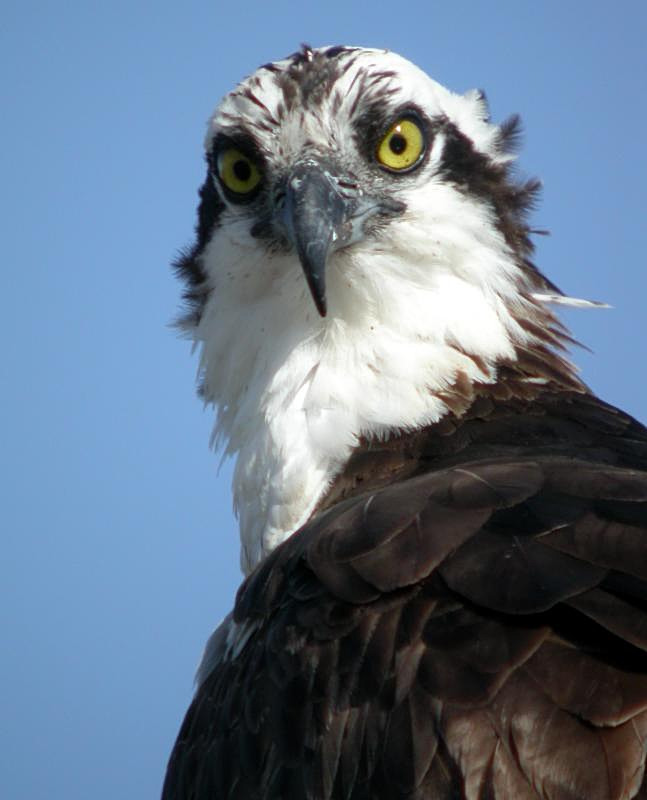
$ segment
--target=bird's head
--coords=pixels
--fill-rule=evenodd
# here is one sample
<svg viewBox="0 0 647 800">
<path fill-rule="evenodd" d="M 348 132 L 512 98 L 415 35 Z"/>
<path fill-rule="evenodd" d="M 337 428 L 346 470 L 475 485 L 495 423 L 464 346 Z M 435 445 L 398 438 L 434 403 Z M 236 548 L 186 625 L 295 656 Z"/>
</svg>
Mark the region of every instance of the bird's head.
<svg viewBox="0 0 647 800">
<path fill-rule="evenodd" d="M 406 60 L 390 52 L 337 47 L 318 50 L 305 49 L 284 61 L 264 66 L 224 98 L 211 120 L 205 144 L 209 173 L 202 192 L 198 246 L 181 265 L 194 287 L 204 290 L 195 309 L 200 311 L 210 288 L 223 291 L 228 265 L 217 245 L 259 255 L 265 266 L 255 275 L 244 275 L 244 296 L 249 303 L 280 288 L 282 279 L 298 259 L 320 315 L 327 312 L 326 271 L 347 281 L 358 256 L 386 252 L 399 257 L 403 239 L 406 259 L 424 261 L 427 270 L 434 255 L 430 240 L 448 218 L 456 228 L 462 221 L 452 216 L 455 212 L 477 211 L 482 225 L 495 230 L 520 260 L 530 252 L 522 216 L 536 189 L 536 183 L 510 185 L 506 168 L 512 157 L 505 149 L 516 132 L 516 120 L 502 128 L 489 124 L 483 94 L 475 91 L 461 97 L 449 92 Z M 495 276 L 480 275 L 481 282 Z M 258 286 L 257 296 L 249 283 Z M 267 273 L 274 279 L 268 287 Z"/>
<path fill-rule="evenodd" d="M 526 360 L 521 372 L 531 381 L 553 381 L 556 372 L 571 378 L 570 368 L 552 349 L 562 343 L 562 332 L 544 301 L 559 294 L 528 261 L 532 249 L 524 216 L 537 190 L 537 182 L 517 183 L 510 175 L 516 120 L 498 126 L 491 124 L 482 92 L 454 95 L 406 60 L 390 52 L 346 47 L 304 49 L 289 58 L 260 68 L 225 97 L 211 118 L 206 139 L 207 178 L 202 188 L 196 243 L 177 263 L 187 285 L 188 311 L 181 324 L 201 348 L 202 392 L 219 409 L 216 430 L 235 454 L 250 449 L 238 481 L 256 469 L 264 447 L 272 464 L 290 449 L 291 437 L 306 437 L 326 480 L 358 435 L 429 423 L 450 409 L 454 387 L 495 382 L 500 366 L 518 363 L 521 352 Z M 296 419 L 300 414 L 309 420 L 306 432 L 277 420 Z M 265 442 L 258 420 L 275 430 Z"/>
</svg>

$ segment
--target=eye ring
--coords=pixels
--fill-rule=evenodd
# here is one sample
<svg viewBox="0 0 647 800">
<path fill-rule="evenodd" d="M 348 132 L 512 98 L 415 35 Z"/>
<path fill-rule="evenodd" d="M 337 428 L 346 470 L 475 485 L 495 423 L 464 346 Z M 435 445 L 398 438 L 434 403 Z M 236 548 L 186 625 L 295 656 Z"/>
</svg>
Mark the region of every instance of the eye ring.
<svg viewBox="0 0 647 800">
<path fill-rule="evenodd" d="M 217 154 L 216 161 L 217 175 L 220 182 L 230 199 L 238 202 L 250 199 L 260 186 L 262 178 L 262 174 L 255 160 L 236 147 L 228 146 Z"/>
<path fill-rule="evenodd" d="M 426 151 L 426 136 L 421 122 L 416 118 L 410 115 L 404 115 L 391 124 L 378 143 L 375 152 L 376 159 L 381 167 L 390 172 L 397 173 L 405 173 L 413 170 L 419 166 Z"/>
</svg>

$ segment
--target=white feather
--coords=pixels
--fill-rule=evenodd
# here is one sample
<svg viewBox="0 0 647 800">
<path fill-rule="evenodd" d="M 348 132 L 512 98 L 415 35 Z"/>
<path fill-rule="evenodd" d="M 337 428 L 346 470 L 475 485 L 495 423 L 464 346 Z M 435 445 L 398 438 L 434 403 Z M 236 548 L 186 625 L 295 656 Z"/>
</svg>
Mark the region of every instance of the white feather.
<svg viewBox="0 0 647 800">
<path fill-rule="evenodd" d="M 535 300 L 543 303 L 580 308 L 603 308 L 607 309 L 613 307 L 606 303 L 598 301 L 594 301 L 572 297 L 565 295 L 550 293 L 535 293 L 531 294 Z"/>
</svg>

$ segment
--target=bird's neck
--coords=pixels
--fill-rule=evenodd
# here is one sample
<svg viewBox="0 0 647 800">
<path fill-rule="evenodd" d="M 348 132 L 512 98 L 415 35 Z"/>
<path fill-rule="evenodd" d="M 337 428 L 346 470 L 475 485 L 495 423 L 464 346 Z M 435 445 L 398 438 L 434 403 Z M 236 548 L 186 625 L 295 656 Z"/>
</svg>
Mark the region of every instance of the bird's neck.
<svg viewBox="0 0 647 800">
<path fill-rule="evenodd" d="M 422 427 L 438 421 L 448 412 L 454 391 L 463 397 L 472 383 L 494 381 L 494 371 L 455 348 L 422 343 L 412 346 L 398 339 L 394 332 L 382 335 L 352 328 L 337 320 L 330 323 L 309 345 L 295 349 L 259 393 L 258 406 L 261 412 L 245 431 L 232 430 L 233 438 L 240 441 L 234 479 L 234 501 L 240 519 L 243 569 L 248 573 L 263 557 L 304 523 L 310 516 L 362 436 L 385 438 L 395 431 Z"/>
<path fill-rule="evenodd" d="M 233 486 L 235 508 L 241 524 L 241 565 L 246 574 L 310 517 L 362 437 L 383 439 L 401 431 L 424 428 L 451 413 L 460 414 L 471 404 L 475 387 L 495 384 L 502 366 L 516 363 L 520 346 L 528 356 L 540 351 L 551 354 L 545 342 L 533 348 L 531 338 L 503 301 L 494 300 L 467 282 L 448 276 L 446 285 L 428 292 L 416 285 L 409 293 L 399 288 L 381 308 L 364 302 L 352 305 L 352 290 L 336 302 L 334 281 L 330 289 L 332 314 L 322 321 L 315 314 L 299 280 L 285 283 L 296 292 L 291 308 L 295 310 L 287 326 L 284 317 L 258 305 L 246 321 L 244 329 L 221 320 L 218 331 L 205 331 L 204 342 L 218 342 L 218 351 L 203 350 L 203 364 L 207 378 L 206 397 L 219 408 L 215 436 L 236 459 Z M 520 379 L 544 383 L 550 378 L 532 366 Z M 460 331 L 446 322 L 460 318 Z M 530 364 L 541 363 L 541 358 L 530 358 Z"/>
</svg>

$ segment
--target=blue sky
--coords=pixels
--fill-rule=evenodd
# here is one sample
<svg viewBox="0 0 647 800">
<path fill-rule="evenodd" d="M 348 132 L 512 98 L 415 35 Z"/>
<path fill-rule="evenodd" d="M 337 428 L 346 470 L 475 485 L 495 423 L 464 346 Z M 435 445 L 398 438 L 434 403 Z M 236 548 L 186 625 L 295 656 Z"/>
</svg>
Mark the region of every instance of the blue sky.
<svg viewBox="0 0 647 800">
<path fill-rule="evenodd" d="M 159 791 L 166 760 L 192 691 L 192 677 L 206 636 L 230 607 L 239 582 L 237 528 L 231 513 L 228 464 L 218 473 L 218 459 L 207 447 L 212 414 L 194 397 L 195 358 L 168 325 L 177 310 L 180 289 L 168 266 L 178 249 L 191 241 L 198 187 L 203 177 L 201 146 L 206 119 L 219 98 L 254 67 L 292 52 L 301 44 L 360 44 L 396 49 L 452 89 L 486 88 L 495 121 L 519 111 L 526 127 L 519 170 L 543 179 L 545 193 L 532 221 L 553 234 L 538 241 L 537 263 L 564 291 L 612 303 L 612 310 L 568 312 L 567 323 L 593 353 L 574 352 L 586 380 L 606 399 L 647 420 L 645 357 L 647 122 L 645 94 L 647 7 L 643 2 L 464 2 L 354 3 L 335 0 L 315 6 L 288 3 L 126 2 L 10 2 L 4 4 L 0 27 L 1 125 L 0 175 L 2 410 L 0 607 L 3 653 L 0 663 L 0 796 L 14 800 L 155 798 Z"/>
</svg>

